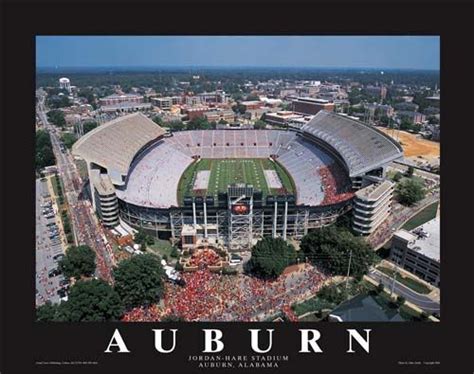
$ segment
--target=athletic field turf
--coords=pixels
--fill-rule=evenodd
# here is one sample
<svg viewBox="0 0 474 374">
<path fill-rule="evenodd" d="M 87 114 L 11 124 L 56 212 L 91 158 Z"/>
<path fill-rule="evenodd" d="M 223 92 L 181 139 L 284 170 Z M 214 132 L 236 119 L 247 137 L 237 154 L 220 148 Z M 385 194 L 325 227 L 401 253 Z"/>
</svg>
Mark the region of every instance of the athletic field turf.
<svg viewBox="0 0 474 374">
<path fill-rule="evenodd" d="M 185 196 L 195 196 L 202 195 L 213 196 L 217 199 L 218 192 L 226 192 L 227 186 L 234 183 L 244 183 L 253 185 L 254 189 L 262 191 L 263 196 L 285 192 L 290 194 L 294 193 L 294 186 L 291 178 L 279 164 L 268 159 L 201 159 L 189 166 L 183 174 L 178 189 L 178 198 L 181 204 Z M 274 170 L 277 174 L 283 190 L 275 190 L 268 187 L 265 177 L 264 170 Z M 207 184 L 207 189 L 194 190 L 197 185 L 201 187 Z M 206 170 L 211 173 L 198 173 Z"/>
</svg>

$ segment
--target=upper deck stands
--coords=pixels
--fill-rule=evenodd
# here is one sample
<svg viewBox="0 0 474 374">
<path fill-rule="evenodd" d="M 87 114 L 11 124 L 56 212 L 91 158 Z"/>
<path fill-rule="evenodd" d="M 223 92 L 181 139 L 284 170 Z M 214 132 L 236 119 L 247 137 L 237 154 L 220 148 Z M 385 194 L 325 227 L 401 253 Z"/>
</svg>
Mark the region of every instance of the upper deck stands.
<svg viewBox="0 0 474 374">
<path fill-rule="evenodd" d="M 350 177 L 358 176 L 403 156 L 403 151 L 400 145 L 392 139 L 378 130 L 353 119 L 330 112 L 324 111 L 320 111 L 315 115 L 311 121 L 302 127 L 303 132 L 312 136 L 329 145 L 340 154 L 347 167 Z"/>
<path fill-rule="evenodd" d="M 163 129 L 145 116 L 140 113 L 136 113 L 117 118 L 103 125 L 99 126 L 82 137 L 73 145 L 73 154 L 84 159 L 89 163 L 94 163 L 106 169 L 114 184 L 119 185 L 123 184 L 132 160 L 140 149 L 165 133 Z"/>
</svg>

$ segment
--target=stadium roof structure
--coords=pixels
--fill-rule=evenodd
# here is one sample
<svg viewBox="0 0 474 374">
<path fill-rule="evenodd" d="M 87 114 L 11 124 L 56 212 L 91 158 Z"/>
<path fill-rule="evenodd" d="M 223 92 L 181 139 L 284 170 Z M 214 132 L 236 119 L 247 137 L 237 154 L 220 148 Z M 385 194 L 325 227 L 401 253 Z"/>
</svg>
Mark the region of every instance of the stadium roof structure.
<svg viewBox="0 0 474 374">
<path fill-rule="evenodd" d="M 106 169 L 114 184 L 123 185 L 131 163 L 138 151 L 148 144 L 164 134 L 165 130 L 149 119 L 141 113 L 135 113 L 117 118 L 103 125 L 99 126 L 82 137 L 73 145 L 72 155 L 78 156 L 86 160 L 90 164 L 96 164 Z"/>
<path fill-rule="evenodd" d="M 348 117 L 322 110 L 315 115 L 311 121 L 302 126 L 301 130 L 306 133 L 309 134 L 327 144 L 337 151 L 342 158 L 347 167 L 350 177 L 360 176 L 367 172 L 403 156 L 403 150 L 400 144 L 382 132 L 373 127 Z"/>
</svg>

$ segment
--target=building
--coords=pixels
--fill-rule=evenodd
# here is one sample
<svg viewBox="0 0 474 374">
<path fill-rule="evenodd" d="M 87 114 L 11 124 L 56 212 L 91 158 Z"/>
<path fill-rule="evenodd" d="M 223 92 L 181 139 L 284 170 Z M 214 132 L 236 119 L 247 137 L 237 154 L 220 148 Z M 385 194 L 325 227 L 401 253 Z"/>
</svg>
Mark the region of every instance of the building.
<svg viewBox="0 0 474 374">
<path fill-rule="evenodd" d="M 68 78 L 64 77 L 63 77 L 59 79 L 59 83 L 60 89 L 64 89 L 71 93 L 71 89 L 70 80 Z"/>
<path fill-rule="evenodd" d="M 187 107 L 182 108 L 182 113 L 186 115 L 188 119 L 189 120 L 193 120 L 197 118 L 204 118 L 204 113 L 208 111 L 209 111 L 209 106 L 198 105 L 197 106 Z"/>
<path fill-rule="evenodd" d="M 297 113 L 308 115 L 313 115 L 317 114 L 320 110 L 330 111 L 330 112 L 334 111 L 334 103 L 329 102 L 328 100 L 318 99 L 306 97 L 300 97 L 292 101 L 293 111 Z"/>
<path fill-rule="evenodd" d="M 301 119 L 305 116 L 300 115 L 302 114 L 297 114 L 291 111 L 279 111 L 275 113 L 266 113 L 264 118 L 265 122 L 266 122 L 271 125 L 282 126 L 287 126 L 290 122 L 295 120 L 297 119 Z"/>
<path fill-rule="evenodd" d="M 242 101 L 240 104 L 244 106 L 246 111 L 249 110 L 253 110 L 261 108 L 264 104 L 263 102 L 258 100 L 253 100 L 255 101 Z"/>
<path fill-rule="evenodd" d="M 101 174 L 100 170 L 96 169 L 90 171 L 90 179 L 93 202 L 96 208 L 97 213 L 105 226 L 109 227 L 113 227 L 119 224 L 119 212 L 118 201 L 115 193 L 115 189 L 108 175 L 106 174 Z"/>
<path fill-rule="evenodd" d="M 151 103 L 152 101 L 153 105 L 163 110 L 170 110 L 173 104 L 172 98 L 170 97 L 153 97 L 155 98 L 151 98 Z"/>
<path fill-rule="evenodd" d="M 391 211 L 391 205 L 394 187 L 394 183 L 386 179 L 385 181 L 368 186 L 356 192 L 353 204 L 353 230 L 360 234 L 365 235 L 371 234 L 389 215 Z"/>
<path fill-rule="evenodd" d="M 396 232 L 393 237 L 392 245 L 390 255 L 390 260 L 404 269 L 414 274 L 420 278 L 438 287 L 440 286 L 440 219 L 437 217 L 413 230 L 410 232 L 402 229 Z"/>
<path fill-rule="evenodd" d="M 209 104 L 226 104 L 227 102 L 227 97 L 224 91 L 220 90 L 217 90 L 213 92 L 206 92 L 195 95 L 199 98 L 199 102 L 204 105 Z"/>
<path fill-rule="evenodd" d="M 119 95 L 117 94 L 113 94 L 99 99 L 99 102 L 101 106 L 106 106 L 117 105 L 125 103 L 143 103 L 145 98 L 141 95 L 133 94 L 123 94 Z"/>
<path fill-rule="evenodd" d="M 384 86 L 368 86 L 364 88 L 364 91 L 368 93 L 368 94 L 377 98 L 385 99 L 387 94 L 387 88 Z"/>
<path fill-rule="evenodd" d="M 400 118 L 405 118 L 409 121 L 415 124 L 420 124 L 426 121 L 426 116 L 423 114 L 419 112 L 411 111 L 398 111 L 397 113 L 397 117 Z"/>
<path fill-rule="evenodd" d="M 342 303 L 329 314 L 329 321 L 332 322 L 403 322 L 404 320 L 400 315 L 396 309 L 383 308 L 371 295 L 362 294 Z"/>
<path fill-rule="evenodd" d="M 212 110 L 203 113 L 204 117 L 210 122 L 218 122 L 222 120 L 223 120 L 227 122 L 233 122 L 235 118 L 235 113 L 231 110 Z"/>
</svg>

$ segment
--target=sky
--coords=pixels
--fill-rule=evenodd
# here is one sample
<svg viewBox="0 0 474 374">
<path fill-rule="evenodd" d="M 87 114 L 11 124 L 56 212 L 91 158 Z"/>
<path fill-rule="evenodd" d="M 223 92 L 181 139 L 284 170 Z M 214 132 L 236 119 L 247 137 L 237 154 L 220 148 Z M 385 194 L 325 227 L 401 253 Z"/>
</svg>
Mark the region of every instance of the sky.
<svg viewBox="0 0 474 374">
<path fill-rule="evenodd" d="M 101 67 L 162 67 L 166 66 L 179 67 L 288 67 L 417 69 L 439 70 L 440 56 L 440 47 L 439 36 L 36 36 L 36 68 L 51 67 L 78 67 L 82 68 Z"/>
</svg>

